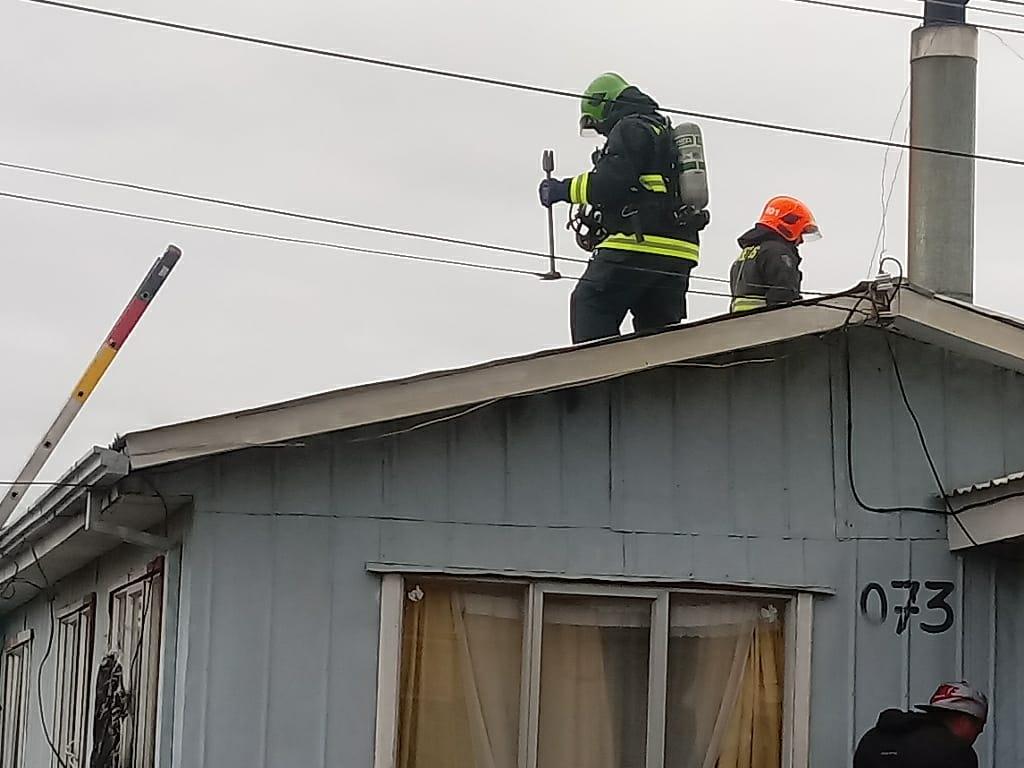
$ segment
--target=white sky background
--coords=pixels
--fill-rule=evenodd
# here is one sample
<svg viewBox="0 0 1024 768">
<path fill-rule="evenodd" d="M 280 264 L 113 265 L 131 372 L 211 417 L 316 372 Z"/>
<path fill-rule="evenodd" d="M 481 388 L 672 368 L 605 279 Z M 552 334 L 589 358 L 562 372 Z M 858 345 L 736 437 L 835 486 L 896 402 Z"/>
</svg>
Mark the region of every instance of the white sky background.
<svg viewBox="0 0 1024 768">
<path fill-rule="evenodd" d="M 547 220 L 536 199 L 542 148 L 555 148 L 559 177 L 586 168 L 595 142 L 578 138 L 575 101 L 371 67 L 0 0 L 0 160 L 26 163 L 370 223 L 545 250 Z M 53 480 L 93 444 L 106 444 L 118 433 L 325 390 L 568 344 L 567 301 L 574 284 L 246 239 L 0 199 L 0 481 L 13 478 L 149 266 L 170 241 L 182 247 L 184 257 L 40 478 Z M 592 0 L 588 2 L 432 0 L 343 1 L 179 0 L 175 2 L 96 0 L 103 7 L 366 55 L 579 91 L 600 71 L 615 69 L 666 106 L 886 138 L 906 86 L 911 21 L 766 0 Z M 881 148 L 705 122 L 710 162 L 713 221 L 704 238 L 700 274 L 724 278 L 736 253 L 735 241 L 773 194 L 797 195 L 812 205 L 826 238 L 804 249 L 805 289 L 842 290 L 866 277 L 880 221 Z M 0 190 L 301 237 L 542 270 L 545 262 L 244 212 L 0 169 Z M 976 301 L 1019 316 L 1018 212 L 1024 169 L 981 163 L 978 167 Z M 985 32 L 981 34 L 978 152 L 1024 158 L 1024 62 Z M 888 250 L 903 257 L 905 238 L 905 163 L 889 217 Z M 725 312 L 727 298 L 690 295 L 691 318 Z M 560 252 L 579 256 L 560 207 L 557 213 Z M 915 0 L 874 0 L 875 6 L 917 12 Z M 694 280 L 692 288 L 728 293 L 724 284 Z M 1024 52 L 1024 36 L 1005 37 Z M 1015 21 L 974 14 L 990 24 Z"/>
</svg>

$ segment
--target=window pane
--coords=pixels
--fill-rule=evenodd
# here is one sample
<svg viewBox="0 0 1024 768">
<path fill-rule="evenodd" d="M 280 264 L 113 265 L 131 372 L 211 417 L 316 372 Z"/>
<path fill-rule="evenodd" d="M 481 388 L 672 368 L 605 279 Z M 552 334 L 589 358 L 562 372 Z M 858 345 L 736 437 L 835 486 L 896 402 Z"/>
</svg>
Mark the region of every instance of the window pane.
<svg viewBox="0 0 1024 768">
<path fill-rule="evenodd" d="M 542 646 L 539 726 L 538 768 L 641 768 L 645 765 L 650 635 L 652 602 L 648 600 L 547 596 L 545 600 Z"/>
<path fill-rule="evenodd" d="M 666 718 L 666 745 L 665 768 L 779 768 L 781 758 L 784 639 L 780 609 L 775 606 L 756 601 L 718 602 L 680 594 L 671 601 Z"/>
<path fill-rule="evenodd" d="M 421 599 L 415 590 L 404 602 L 399 727 L 398 768 L 516 768 L 518 751 L 524 600 L 524 589 L 460 584 L 456 582 L 428 581 L 420 583 Z"/>
<path fill-rule="evenodd" d="M 162 620 L 163 594 L 162 572 L 156 571 L 141 580 L 112 593 L 111 627 L 107 654 L 104 658 L 97 673 L 97 706 L 101 705 L 105 720 L 93 719 L 93 736 L 94 744 L 100 734 L 110 749 L 116 752 L 120 765 L 135 768 L 152 768 L 155 764 L 156 715 L 159 675 L 159 654 Z M 112 676 L 120 675 L 123 692 L 115 684 L 107 685 Z M 122 709 L 125 715 L 114 718 L 108 714 Z"/>
<path fill-rule="evenodd" d="M 5 651 L 3 664 L 5 673 L 3 697 L 3 729 L 2 764 L 3 768 L 21 768 L 24 761 L 23 756 L 29 684 L 28 676 L 30 671 L 29 653 L 30 643 L 26 642 Z"/>
</svg>

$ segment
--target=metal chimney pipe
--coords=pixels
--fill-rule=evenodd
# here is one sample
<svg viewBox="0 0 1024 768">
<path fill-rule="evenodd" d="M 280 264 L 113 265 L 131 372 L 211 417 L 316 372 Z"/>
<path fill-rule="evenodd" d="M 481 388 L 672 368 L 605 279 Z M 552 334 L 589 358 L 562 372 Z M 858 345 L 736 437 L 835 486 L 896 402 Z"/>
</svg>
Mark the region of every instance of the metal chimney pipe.
<svg viewBox="0 0 1024 768">
<path fill-rule="evenodd" d="M 912 282 L 930 290 L 970 302 L 973 298 L 975 160 L 911 150 L 909 183 L 908 276 Z M 910 137 L 911 145 L 973 154 L 975 150 L 976 126 L 978 29 L 962 24 L 928 24 L 913 31 L 911 45 L 911 106 Z"/>
<path fill-rule="evenodd" d="M 966 20 L 966 7 L 969 0 L 925 0 L 924 19 L 924 24 L 964 24 Z"/>
</svg>

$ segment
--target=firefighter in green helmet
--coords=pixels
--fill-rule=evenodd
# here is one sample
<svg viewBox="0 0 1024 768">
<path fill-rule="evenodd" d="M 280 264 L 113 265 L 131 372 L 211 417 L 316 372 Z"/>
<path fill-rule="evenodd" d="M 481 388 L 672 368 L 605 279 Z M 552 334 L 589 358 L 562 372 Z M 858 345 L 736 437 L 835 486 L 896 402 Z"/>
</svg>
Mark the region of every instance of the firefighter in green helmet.
<svg viewBox="0 0 1024 768">
<path fill-rule="evenodd" d="M 593 155 L 593 169 L 572 178 L 543 180 L 539 189 L 541 204 L 549 208 L 560 201 L 580 207 L 574 221 L 579 245 L 594 254 L 570 301 L 570 324 L 573 343 L 616 336 L 627 313 L 632 313 L 635 332 L 653 331 L 686 318 L 686 295 L 690 272 L 699 259 L 699 232 L 708 224 L 708 212 L 680 204 L 677 157 L 670 121 L 660 113 L 654 100 L 616 74 L 606 72 L 593 81 L 585 92 L 581 109 L 580 132 L 595 132 L 606 138 L 604 146 Z"/>
</svg>

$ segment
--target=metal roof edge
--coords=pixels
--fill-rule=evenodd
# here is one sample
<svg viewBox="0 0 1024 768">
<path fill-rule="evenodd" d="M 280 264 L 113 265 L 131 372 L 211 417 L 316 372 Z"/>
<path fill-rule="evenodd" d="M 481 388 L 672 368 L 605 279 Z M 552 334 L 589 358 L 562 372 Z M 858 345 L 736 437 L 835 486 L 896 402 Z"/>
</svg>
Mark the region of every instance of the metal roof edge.
<svg viewBox="0 0 1024 768">
<path fill-rule="evenodd" d="M 850 291 L 774 309 L 717 317 L 647 335 L 639 335 L 565 348 L 458 369 L 333 391 L 294 401 L 126 434 L 122 440 L 134 470 L 188 459 L 336 431 L 551 390 L 590 384 L 682 361 L 705 358 L 830 331 L 864 320 L 850 312 L 864 299 L 861 285 Z"/>
<path fill-rule="evenodd" d="M 952 496 L 961 496 L 984 491 L 1017 483 L 1024 479 L 1024 471 L 1019 471 L 999 477 L 957 488 L 952 491 Z"/>
<path fill-rule="evenodd" d="M 910 290 L 901 290 L 893 303 L 895 329 L 922 342 L 934 344 L 966 356 L 1008 369 L 1024 372 L 1024 324 L 955 299 L 929 293 L 916 286 L 906 286 Z"/>
<path fill-rule="evenodd" d="M 25 540 L 42 534 L 57 517 L 62 515 L 68 508 L 82 500 L 88 488 L 111 486 L 130 472 L 128 457 L 123 453 L 95 446 L 77 462 L 50 488 L 31 504 L 27 512 L 0 531 L 0 563 L 5 560 L 14 548 Z"/>
</svg>

